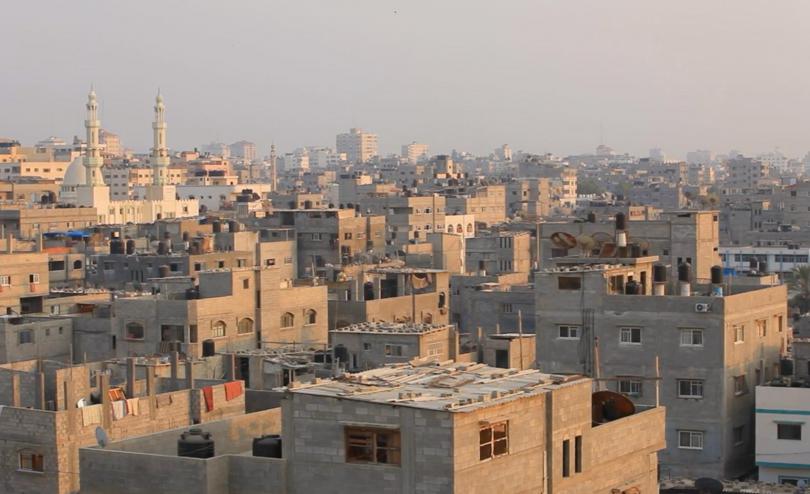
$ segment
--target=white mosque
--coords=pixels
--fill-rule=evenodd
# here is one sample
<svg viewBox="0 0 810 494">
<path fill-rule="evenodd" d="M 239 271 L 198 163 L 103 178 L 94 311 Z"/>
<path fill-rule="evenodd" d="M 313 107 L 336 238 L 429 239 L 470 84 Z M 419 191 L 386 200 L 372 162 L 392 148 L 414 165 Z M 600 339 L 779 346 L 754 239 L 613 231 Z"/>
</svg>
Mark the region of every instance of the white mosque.
<svg viewBox="0 0 810 494">
<path fill-rule="evenodd" d="M 87 135 L 86 155 L 73 161 L 66 171 L 60 195 L 60 201 L 80 207 L 92 207 L 97 209 L 98 224 L 150 223 L 160 219 L 165 219 L 197 216 L 199 212 L 199 202 L 195 199 L 177 199 L 177 192 L 175 186 L 167 184 L 166 176 L 170 160 L 166 140 L 165 108 L 162 96 L 158 92 L 155 108 L 155 120 L 153 124 L 153 146 L 150 159 L 153 172 L 153 184 L 147 187 L 144 200 L 111 200 L 110 188 L 104 184 L 101 168 L 103 164 L 99 140 L 100 122 L 97 115 L 98 105 L 95 92 L 91 89 L 88 98 L 85 124 Z"/>
</svg>

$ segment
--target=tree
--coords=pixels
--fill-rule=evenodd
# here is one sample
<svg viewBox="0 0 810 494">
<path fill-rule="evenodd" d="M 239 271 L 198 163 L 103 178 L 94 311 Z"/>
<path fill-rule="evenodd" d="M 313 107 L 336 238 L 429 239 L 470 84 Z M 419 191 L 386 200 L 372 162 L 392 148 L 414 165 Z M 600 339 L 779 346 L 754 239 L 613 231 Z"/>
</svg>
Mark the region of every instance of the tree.
<svg viewBox="0 0 810 494">
<path fill-rule="evenodd" d="M 799 309 L 802 314 L 807 313 L 810 309 L 810 265 L 796 266 L 792 271 L 792 278 L 789 283 L 789 288 L 797 293 L 790 300 L 791 305 Z"/>
</svg>

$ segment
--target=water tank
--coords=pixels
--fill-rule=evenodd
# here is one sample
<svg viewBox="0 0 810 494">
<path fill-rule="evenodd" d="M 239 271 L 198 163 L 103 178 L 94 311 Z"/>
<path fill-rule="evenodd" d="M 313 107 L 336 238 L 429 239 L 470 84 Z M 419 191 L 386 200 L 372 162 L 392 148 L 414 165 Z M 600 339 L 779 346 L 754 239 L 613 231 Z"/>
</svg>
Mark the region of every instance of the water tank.
<svg viewBox="0 0 810 494">
<path fill-rule="evenodd" d="M 220 221 L 219 220 L 215 220 L 212 224 L 213 233 L 220 233 L 222 230 L 222 225 Z"/>
<path fill-rule="evenodd" d="M 182 234 L 182 241 L 184 242 L 188 242 L 190 239 L 190 235 L 188 231 L 184 231 Z"/>
<path fill-rule="evenodd" d="M 594 212 L 589 212 L 587 216 L 587 222 L 591 223 L 595 223 L 596 221 L 596 216 Z"/>
<path fill-rule="evenodd" d="M 207 339 L 202 342 L 203 352 L 203 357 L 207 357 L 214 356 L 216 352 L 214 339 Z"/>
<path fill-rule="evenodd" d="M 181 434 L 177 444 L 178 456 L 203 459 L 210 458 L 215 456 L 215 444 L 211 434 L 198 428 L 193 428 L 188 431 Z"/>
<path fill-rule="evenodd" d="M 620 212 L 615 215 L 615 227 L 617 231 L 622 231 L 626 230 L 626 218 L 625 214 Z"/>
<path fill-rule="evenodd" d="M 642 256 L 642 250 L 640 245 L 636 244 L 632 244 L 630 247 L 630 257 L 634 258 L 638 258 Z"/>
<path fill-rule="evenodd" d="M 625 294 L 630 295 L 637 295 L 641 293 L 641 285 L 634 280 L 629 280 L 625 286 Z"/>
<path fill-rule="evenodd" d="M 135 254 L 135 241 L 132 239 L 128 239 L 126 242 L 126 253 L 127 255 L 131 255 Z"/>
<path fill-rule="evenodd" d="M 113 238 L 110 243 L 110 254 L 124 254 L 124 245 L 123 241 L 118 238 Z"/>
<path fill-rule="evenodd" d="M 691 265 L 686 262 L 682 262 L 678 267 L 678 280 L 682 282 L 691 282 Z"/>
<path fill-rule="evenodd" d="M 720 266 L 712 266 L 710 270 L 711 274 L 711 283 L 716 285 L 723 284 L 723 268 Z"/>
<path fill-rule="evenodd" d="M 282 458 L 282 440 L 281 435 L 273 434 L 271 435 L 266 435 L 254 438 L 252 448 L 253 456 L 273 458 Z"/>
<path fill-rule="evenodd" d="M 238 222 L 234 220 L 230 220 L 228 223 L 229 231 L 232 232 L 237 232 L 240 230 L 240 226 Z"/>
<path fill-rule="evenodd" d="M 164 255 L 168 254 L 168 246 L 166 242 L 162 241 L 158 242 L 157 250 L 157 254 L 160 255 Z"/>
<path fill-rule="evenodd" d="M 166 278 L 170 276 L 170 267 L 166 265 L 162 265 L 158 267 L 159 278 Z"/>
<path fill-rule="evenodd" d="M 653 265 L 653 281 L 656 282 L 663 283 L 667 281 L 668 273 L 667 266 L 663 265 Z"/>
<path fill-rule="evenodd" d="M 784 358 L 780 360 L 780 375 L 785 376 L 792 376 L 794 373 L 794 364 L 792 359 Z"/>
<path fill-rule="evenodd" d="M 763 274 L 767 274 L 768 272 L 768 265 L 766 261 L 760 261 L 759 264 L 759 272 Z"/>
</svg>

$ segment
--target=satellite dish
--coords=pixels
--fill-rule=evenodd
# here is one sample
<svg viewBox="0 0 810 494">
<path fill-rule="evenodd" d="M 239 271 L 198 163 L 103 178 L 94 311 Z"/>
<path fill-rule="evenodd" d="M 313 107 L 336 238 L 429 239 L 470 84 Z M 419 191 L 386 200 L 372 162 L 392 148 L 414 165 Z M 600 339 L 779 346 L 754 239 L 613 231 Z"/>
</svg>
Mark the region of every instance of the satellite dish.
<svg viewBox="0 0 810 494">
<path fill-rule="evenodd" d="M 615 243 L 610 242 L 602 245 L 598 256 L 603 258 L 610 257 L 614 257 L 617 252 Z"/>
<path fill-rule="evenodd" d="M 715 479 L 711 478 L 698 478 L 694 483 L 695 488 L 697 489 L 700 494 L 722 494 L 724 488 L 723 484 L 719 481 Z"/>
<path fill-rule="evenodd" d="M 558 247 L 562 248 L 569 249 L 576 247 L 577 243 L 576 237 L 566 232 L 554 232 L 550 237 L 551 242 Z"/>
<path fill-rule="evenodd" d="M 592 251 L 597 242 L 590 236 L 586 235 L 580 235 L 576 240 L 583 254 L 588 255 L 592 254 Z"/>
<path fill-rule="evenodd" d="M 98 426 L 95 431 L 95 434 L 99 447 L 105 448 L 109 442 L 109 438 L 106 432 L 102 427 Z"/>
<path fill-rule="evenodd" d="M 596 243 L 596 247 L 600 247 L 604 244 L 613 240 L 614 236 L 605 232 L 594 232 L 591 236 Z"/>
</svg>

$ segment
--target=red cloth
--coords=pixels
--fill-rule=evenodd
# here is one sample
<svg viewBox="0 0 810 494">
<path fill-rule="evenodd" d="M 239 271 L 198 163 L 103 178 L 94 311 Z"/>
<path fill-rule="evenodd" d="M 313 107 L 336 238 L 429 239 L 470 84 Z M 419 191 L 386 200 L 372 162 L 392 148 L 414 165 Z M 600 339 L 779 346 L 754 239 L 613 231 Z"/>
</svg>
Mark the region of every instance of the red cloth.
<svg viewBox="0 0 810 494">
<path fill-rule="evenodd" d="M 231 381 L 224 384 L 226 399 L 228 401 L 238 397 L 243 394 L 242 381 Z"/>
<path fill-rule="evenodd" d="M 214 407 L 213 389 L 210 385 L 206 387 L 202 388 L 202 390 L 206 407 L 206 411 L 212 411 Z"/>
</svg>

